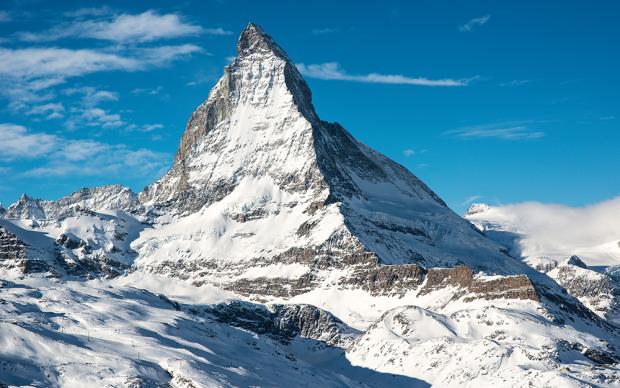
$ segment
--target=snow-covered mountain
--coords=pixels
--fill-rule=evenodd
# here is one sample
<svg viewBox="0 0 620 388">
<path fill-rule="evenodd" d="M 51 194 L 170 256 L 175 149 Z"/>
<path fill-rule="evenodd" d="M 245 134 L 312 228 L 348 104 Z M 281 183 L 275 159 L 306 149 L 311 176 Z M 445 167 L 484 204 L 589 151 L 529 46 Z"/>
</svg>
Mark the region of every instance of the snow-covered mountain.
<svg viewBox="0 0 620 388">
<path fill-rule="evenodd" d="M 340 124 L 323 122 L 313 108 L 310 90 L 288 55 L 259 27 L 250 23 L 239 38 L 236 58 L 188 122 L 171 171 L 138 194 L 118 185 L 82 190 L 53 202 L 24 197 L 0 214 L 0 384 L 43 386 L 360 386 L 542 386 L 619 385 L 620 329 L 616 326 L 614 297 L 604 298 L 602 290 L 613 294 L 615 289 L 603 279 L 596 288 L 575 260 L 546 274 L 527 265 L 502 241 L 495 241 L 450 210 L 440 198 L 402 166 L 357 141 Z"/>
<path fill-rule="evenodd" d="M 205 102 L 191 115 L 170 173 L 140 193 L 141 202 L 161 212 L 164 224 L 146 232 L 133 245 L 140 255 L 135 265 L 149 272 L 170 273 L 197 283 L 239 280 L 225 286 L 243 292 L 262 287 L 268 281 L 274 284 L 268 288 L 278 296 L 284 292 L 278 285 L 286 285 L 295 294 L 330 277 L 329 273 L 347 267 L 413 263 L 424 266 L 444 266 L 467 265 L 475 269 L 503 273 L 521 273 L 521 266 L 449 209 L 428 187 L 403 167 L 357 141 L 340 124 L 323 122 L 314 111 L 309 88 L 286 53 L 261 29 L 250 23 L 239 38 L 237 58 L 228 66 Z"/>
</svg>

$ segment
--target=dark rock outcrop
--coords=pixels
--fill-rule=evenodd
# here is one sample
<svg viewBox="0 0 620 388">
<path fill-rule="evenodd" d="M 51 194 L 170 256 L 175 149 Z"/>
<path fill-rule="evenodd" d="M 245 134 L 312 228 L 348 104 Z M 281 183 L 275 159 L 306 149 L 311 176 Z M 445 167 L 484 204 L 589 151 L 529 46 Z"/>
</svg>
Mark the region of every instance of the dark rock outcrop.
<svg viewBox="0 0 620 388">
<path fill-rule="evenodd" d="M 28 272 L 28 265 L 27 248 L 26 244 L 15 235 L 2 227 L 0 227 L 0 266 L 7 268 L 19 268 L 24 273 Z"/>
<path fill-rule="evenodd" d="M 526 275 L 504 276 L 488 279 L 475 277 L 471 268 L 464 266 L 460 266 L 452 268 L 433 268 L 427 269 L 414 265 L 391 265 L 389 266 L 378 266 L 371 268 L 360 268 L 351 276 L 341 280 L 342 285 L 349 288 L 361 288 L 375 295 L 403 295 L 407 292 L 419 289 L 417 295 L 424 295 L 448 287 L 452 287 L 461 291 L 455 293 L 455 299 L 467 292 L 466 301 L 480 298 L 489 300 L 496 299 L 518 299 L 539 301 L 539 294 L 534 284 Z"/>
<path fill-rule="evenodd" d="M 343 346 L 347 344 L 346 335 L 354 331 L 333 315 L 312 305 L 301 304 L 281 305 L 272 305 L 270 310 L 264 306 L 238 301 L 220 304 L 208 308 L 206 312 L 212 315 L 217 321 L 248 330 L 263 335 L 267 335 L 283 343 L 288 343 L 298 336 L 323 342 L 328 345 L 335 346 Z"/>
</svg>

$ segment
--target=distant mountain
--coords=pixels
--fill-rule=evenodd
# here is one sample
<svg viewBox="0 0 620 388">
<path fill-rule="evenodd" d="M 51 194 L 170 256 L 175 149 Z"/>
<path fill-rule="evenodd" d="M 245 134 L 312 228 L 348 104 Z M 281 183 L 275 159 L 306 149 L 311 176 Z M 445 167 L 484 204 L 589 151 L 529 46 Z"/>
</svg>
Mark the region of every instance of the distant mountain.
<svg viewBox="0 0 620 388">
<path fill-rule="evenodd" d="M 453 213 L 437 195 L 407 169 L 354 139 L 341 125 L 320 120 L 313 107 L 310 90 L 288 55 L 261 28 L 250 22 L 239 38 L 236 57 L 188 122 L 170 171 L 138 195 L 120 185 L 85 189 L 52 202 L 23 197 L 0 214 L 0 344 L 0 385 L 69 386 L 366 386 L 577 386 L 583 384 L 614 385 L 620 382 L 617 364 L 620 348 L 620 329 L 616 326 L 614 297 L 604 298 L 600 293 L 615 293 L 614 284 L 591 276 L 577 258 L 556 268 L 558 274 L 529 267 L 508 244 Z M 480 205 L 468 217 L 482 217 L 490 208 Z"/>
</svg>

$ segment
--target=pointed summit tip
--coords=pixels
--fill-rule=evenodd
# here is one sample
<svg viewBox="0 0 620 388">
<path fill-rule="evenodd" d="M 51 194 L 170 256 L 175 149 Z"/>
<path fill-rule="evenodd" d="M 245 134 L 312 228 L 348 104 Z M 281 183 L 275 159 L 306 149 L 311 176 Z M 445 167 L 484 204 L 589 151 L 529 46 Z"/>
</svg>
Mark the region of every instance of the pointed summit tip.
<svg viewBox="0 0 620 388">
<path fill-rule="evenodd" d="M 277 45 L 269 35 L 258 25 L 250 21 L 242 32 L 237 43 L 237 48 L 238 56 L 241 57 L 255 53 L 268 54 L 273 54 L 284 59 L 288 59 L 283 49 Z"/>
</svg>

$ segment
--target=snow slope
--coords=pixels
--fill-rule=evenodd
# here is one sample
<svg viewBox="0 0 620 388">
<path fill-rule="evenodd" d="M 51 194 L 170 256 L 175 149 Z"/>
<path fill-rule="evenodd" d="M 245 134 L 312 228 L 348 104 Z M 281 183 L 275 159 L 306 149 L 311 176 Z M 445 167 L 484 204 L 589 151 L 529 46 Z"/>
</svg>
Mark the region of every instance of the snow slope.
<svg viewBox="0 0 620 388">
<path fill-rule="evenodd" d="M 324 386 L 328 387 L 357 386 L 379 387 L 389 383 L 398 386 L 427 386 L 416 379 L 395 376 L 353 366 L 346 359 L 342 348 L 327 347 L 320 341 L 296 337 L 289 343 L 220 322 L 210 314 L 206 304 L 179 304 L 163 296 L 129 286 L 115 286 L 106 281 L 95 280 L 88 282 L 61 282 L 45 279 L 0 280 L 0 384 L 46 387 L 57 386 L 69 387 L 170 386 L 174 387 L 261 386 L 277 384 L 281 386 Z M 12 277 L 3 273 L 3 279 Z M 217 300 L 217 294 L 210 296 Z"/>
<path fill-rule="evenodd" d="M 580 386 L 585 383 L 607 386 L 618 385 L 620 374 L 615 367 L 604 365 L 608 357 L 607 341 L 614 339 L 594 327 L 578 327 L 583 321 L 564 326 L 549 319 L 536 303 L 529 301 L 500 301 L 491 306 L 482 301 L 448 303 L 435 311 L 408 305 L 391 308 L 377 318 L 358 313 L 372 323 L 360 331 L 349 328 L 328 315 L 317 321 L 310 319 L 323 313 L 314 309 L 310 315 L 294 315 L 302 305 L 267 306 L 235 301 L 235 295 L 210 287 L 197 288 L 186 283 L 150 275 L 136 274 L 111 280 L 62 281 L 34 276 L 20 278 L 4 272 L 0 285 L 0 383 L 41 387 L 163 386 L 180 387 L 245 386 L 332 386 L 401 387 L 450 386 Z M 369 294 L 358 293 L 360 305 L 373 299 Z M 438 303 L 442 296 L 427 297 L 427 304 Z M 281 315 L 273 315 L 278 309 L 288 311 Z"/>
</svg>

